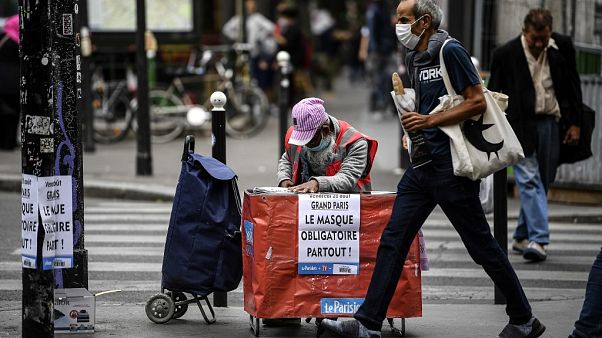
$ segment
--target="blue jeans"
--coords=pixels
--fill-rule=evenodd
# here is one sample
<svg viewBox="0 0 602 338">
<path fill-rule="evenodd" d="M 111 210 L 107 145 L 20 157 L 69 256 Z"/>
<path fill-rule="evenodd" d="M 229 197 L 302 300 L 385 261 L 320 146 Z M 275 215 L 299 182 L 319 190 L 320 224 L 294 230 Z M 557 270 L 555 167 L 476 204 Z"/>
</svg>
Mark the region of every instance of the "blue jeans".
<svg viewBox="0 0 602 338">
<path fill-rule="evenodd" d="M 584 303 L 579 318 L 575 324 L 575 329 L 569 338 L 589 338 L 602 337 L 602 248 L 593 264 L 588 280 Z"/>
<path fill-rule="evenodd" d="M 493 237 L 481 206 L 479 198 L 479 182 L 453 175 L 451 160 L 443 161 L 439 160 L 415 169 L 409 168 L 398 184 L 396 197 L 390 219 L 381 236 L 374 272 L 364 302 L 353 316 L 370 330 L 380 330 L 388 308 L 396 288 L 410 246 L 420 228 L 436 205 L 440 206 L 460 236 L 470 255 L 477 264 L 481 265 L 497 286 L 501 289 L 507 300 L 506 311 L 512 323 L 521 324 L 527 322 L 531 317 L 531 309 L 520 283 L 507 257 Z"/>
<path fill-rule="evenodd" d="M 513 237 L 517 240 L 527 239 L 546 246 L 549 242 L 549 230 L 548 217 L 547 196 L 541 178 L 536 154 L 532 154 L 514 166 L 515 180 L 519 190 L 520 198 L 520 210 L 517 227 Z"/>
<path fill-rule="evenodd" d="M 560 142 L 559 137 L 559 128 L 558 124 L 553 116 L 540 116 L 537 121 L 537 125 L 536 129 L 537 133 L 537 138 L 536 155 L 541 178 L 545 192 L 547 193 L 550 183 L 554 182 L 559 160 L 559 148 Z"/>
</svg>

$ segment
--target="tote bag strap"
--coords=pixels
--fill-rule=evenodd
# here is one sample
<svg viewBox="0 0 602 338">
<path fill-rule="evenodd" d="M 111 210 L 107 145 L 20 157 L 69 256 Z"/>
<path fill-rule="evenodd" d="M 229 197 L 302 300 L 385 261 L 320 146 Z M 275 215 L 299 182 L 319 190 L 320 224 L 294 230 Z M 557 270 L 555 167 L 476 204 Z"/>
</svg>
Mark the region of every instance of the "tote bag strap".
<svg viewBox="0 0 602 338">
<path fill-rule="evenodd" d="M 457 95 L 451 83 L 451 81 L 448 74 L 443 55 L 443 51 L 448 42 L 452 41 L 454 39 L 446 39 L 441 48 L 439 53 L 440 67 L 442 74 L 443 80 L 448 94 L 452 96 Z"/>
</svg>

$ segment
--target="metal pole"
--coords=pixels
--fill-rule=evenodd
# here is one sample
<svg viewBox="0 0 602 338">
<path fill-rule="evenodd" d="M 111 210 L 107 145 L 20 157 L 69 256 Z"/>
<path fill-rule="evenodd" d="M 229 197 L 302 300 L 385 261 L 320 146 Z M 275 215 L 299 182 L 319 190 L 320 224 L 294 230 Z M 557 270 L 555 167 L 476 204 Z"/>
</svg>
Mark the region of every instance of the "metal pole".
<svg viewBox="0 0 602 338">
<path fill-rule="evenodd" d="M 507 202 L 507 175 L 506 168 L 495 173 L 494 174 L 494 237 L 506 255 L 508 252 L 508 245 Z M 506 300 L 500 289 L 496 285 L 494 293 L 494 304 L 506 304 Z"/>
<path fill-rule="evenodd" d="M 226 164 L 226 145 L 225 122 L 225 111 L 224 107 L 227 102 L 227 98 L 223 92 L 217 91 L 211 95 L 210 100 L 213 106 L 212 113 L 212 157 L 225 164 Z M 215 292 L 213 297 L 214 307 L 227 307 L 227 292 Z"/>
<path fill-rule="evenodd" d="M 81 63 L 82 85 L 82 93 L 80 103 L 81 108 L 80 110 L 83 114 L 84 126 L 84 151 L 89 152 L 95 152 L 96 148 L 94 138 L 94 112 L 92 106 L 92 95 L 91 91 L 92 77 L 91 57 L 92 51 L 92 45 L 90 33 L 88 25 L 87 0 L 81 0 L 79 7 L 79 26 L 81 46 Z"/>
<path fill-rule="evenodd" d="M 24 201 L 26 196 L 31 198 L 34 193 L 37 198 L 37 185 L 32 184 L 32 180 L 40 176 L 52 176 L 54 172 L 53 163 L 53 147 L 48 154 L 41 152 L 40 144 L 53 141 L 50 131 L 50 125 L 53 121 L 54 115 L 53 103 L 48 98 L 53 96 L 47 92 L 52 86 L 52 71 L 49 60 L 51 51 L 52 31 L 49 5 L 47 1 L 19 0 L 20 19 L 22 19 L 20 35 L 21 109 L 22 151 L 22 195 Z M 22 252 L 25 256 L 27 247 L 32 250 L 28 253 L 33 257 L 27 264 L 23 257 L 23 265 L 30 268 L 22 268 L 22 337 L 53 337 L 54 333 L 53 317 L 54 291 L 54 278 L 52 270 L 44 270 L 41 260 L 44 237 L 44 230 L 40 228 L 41 220 L 36 205 L 31 208 L 32 224 L 30 238 L 26 238 L 26 232 L 22 233 L 23 247 Z M 27 126 L 27 120 L 42 122 L 36 130 Z M 33 175 L 29 179 L 24 175 Z M 26 216 L 23 212 L 23 222 Z"/>
<path fill-rule="evenodd" d="M 280 79 L 279 110 L 279 137 L 280 151 L 278 155 L 278 160 L 285 151 L 285 140 L 286 134 L 289 124 L 289 104 L 290 82 L 289 76 L 291 72 L 290 57 L 289 53 L 285 51 L 280 51 L 276 56 L 278 64 L 280 68 Z"/>
<path fill-rule="evenodd" d="M 152 159 L 150 135 L 150 126 L 148 76 L 148 69 L 145 45 L 146 19 L 145 0 L 136 0 L 137 22 L 136 40 L 137 50 L 136 54 L 137 66 L 137 78 L 138 82 L 137 93 L 137 120 L 138 126 L 137 143 L 136 174 L 139 176 L 152 176 L 153 172 L 152 167 Z"/>
</svg>

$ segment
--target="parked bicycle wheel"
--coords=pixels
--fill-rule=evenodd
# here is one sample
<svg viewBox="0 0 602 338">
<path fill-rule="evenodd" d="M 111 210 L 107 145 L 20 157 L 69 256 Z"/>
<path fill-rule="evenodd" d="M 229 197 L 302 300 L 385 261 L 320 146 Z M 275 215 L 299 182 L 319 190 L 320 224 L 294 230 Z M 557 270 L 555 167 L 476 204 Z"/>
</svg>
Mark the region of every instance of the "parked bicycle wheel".
<svg viewBox="0 0 602 338">
<path fill-rule="evenodd" d="M 231 101 L 231 108 L 226 110 L 226 133 L 230 136 L 236 138 L 245 138 L 254 136 L 261 132 L 265 127 L 268 121 L 269 115 L 269 106 L 267 98 L 261 89 L 254 85 L 239 84 L 234 87 L 233 93 L 229 93 L 228 97 Z"/>
<path fill-rule="evenodd" d="M 133 118 L 133 114 L 129 100 L 125 95 L 112 95 L 109 99 L 103 102 L 101 98 L 96 98 L 93 103 L 94 109 L 94 141 L 106 144 L 121 141 L 126 137 L 131 125 Z"/>
<path fill-rule="evenodd" d="M 180 98 L 173 94 L 161 89 L 154 89 L 149 92 L 150 120 L 151 141 L 154 143 L 166 143 L 174 140 L 180 136 L 184 131 L 184 127 L 182 119 L 182 111 L 186 111 L 186 106 Z M 137 109 L 137 101 L 133 99 L 132 106 Z M 134 122 L 134 129 L 137 130 L 137 124 Z"/>
</svg>

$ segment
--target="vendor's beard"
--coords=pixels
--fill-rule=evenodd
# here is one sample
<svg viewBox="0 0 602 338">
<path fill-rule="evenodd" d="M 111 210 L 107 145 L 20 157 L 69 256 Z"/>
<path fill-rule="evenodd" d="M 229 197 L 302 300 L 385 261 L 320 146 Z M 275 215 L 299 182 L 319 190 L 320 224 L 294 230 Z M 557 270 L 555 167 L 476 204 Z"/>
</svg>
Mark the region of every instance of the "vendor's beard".
<svg viewBox="0 0 602 338">
<path fill-rule="evenodd" d="M 316 152 L 310 151 L 309 150 L 305 152 L 308 161 L 310 165 L 314 172 L 320 172 L 322 175 L 325 171 L 325 167 L 331 164 L 335 156 L 334 148 L 333 145 L 335 141 L 334 135 L 330 134 L 328 137 L 328 146 L 324 150 Z"/>
</svg>

